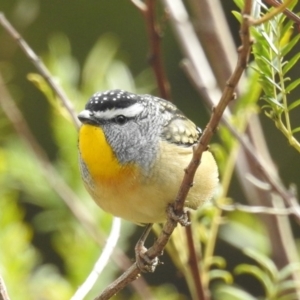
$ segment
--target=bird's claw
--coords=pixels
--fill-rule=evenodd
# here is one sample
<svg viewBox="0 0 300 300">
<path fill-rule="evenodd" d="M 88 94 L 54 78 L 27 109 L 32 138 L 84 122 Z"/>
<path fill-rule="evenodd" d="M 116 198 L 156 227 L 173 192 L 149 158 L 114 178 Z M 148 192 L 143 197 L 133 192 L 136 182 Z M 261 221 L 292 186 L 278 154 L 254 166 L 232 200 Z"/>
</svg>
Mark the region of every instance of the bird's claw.
<svg viewBox="0 0 300 300">
<path fill-rule="evenodd" d="M 149 257 L 146 253 L 147 249 L 143 246 L 140 248 L 136 247 L 135 251 L 136 259 L 136 263 L 137 267 L 142 271 L 140 272 L 148 272 L 153 273 L 155 270 L 158 264 L 160 263 L 158 258 L 156 257 L 153 259 L 149 258 Z"/>
<path fill-rule="evenodd" d="M 183 227 L 189 226 L 192 223 L 189 220 L 188 216 L 186 212 L 181 212 L 183 213 L 179 214 L 174 210 L 174 206 L 171 204 L 170 204 L 167 209 L 168 216 L 173 220 L 176 222 L 180 223 Z"/>
</svg>

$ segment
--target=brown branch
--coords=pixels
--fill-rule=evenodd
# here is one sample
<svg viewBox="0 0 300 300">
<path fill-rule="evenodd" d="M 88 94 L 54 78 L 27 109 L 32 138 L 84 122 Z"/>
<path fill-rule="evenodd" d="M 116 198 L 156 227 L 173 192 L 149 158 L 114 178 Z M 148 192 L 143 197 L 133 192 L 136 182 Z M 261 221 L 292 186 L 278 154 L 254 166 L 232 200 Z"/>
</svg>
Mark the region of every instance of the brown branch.
<svg viewBox="0 0 300 300">
<path fill-rule="evenodd" d="M 219 87 L 222 89 L 226 86 L 226 81 L 232 72 L 237 58 L 236 49 L 225 15 L 222 9 L 221 1 L 201 0 L 189 0 L 188 2 L 191 7 L 191 14 L 193 19 L 195 31 L 205 52 L 207 58 L 213 71 Z"/>
<path fill-rule="evenodd" d="M 49 85 L 59 98 L 63 106 L 67 109 L 76 128 L 79 128 L 80 124 L 71 101 L 68 98 L 64 91 L 55 80 L 54 80 L 46 66 L 44 64 L 27 43 L 11 24 L 6 18 L 4 14 L 0 12 L 0 23 L 7 32 L 15 41 L 20 47 L 25 54 L 33 64 L 37 70 L 44 78 Z"/>
<path fill-rule="evenodd" d="M 252 26 L 257 26 L 267 22 L 277 15 L 285 10 L 287 6 L 289 6 L 293 0 L 286 0 L 285 2 L 280 5 L 276 7 L 272 10 L 267 13 L 260 18 L 258 19 L 249 18 L 249 21 Z"/>
<path fill-rule="evenodd" d="M 170 87 L 164 68 L 162 59 L 161 42 L 161 35 L 158 23 L 157 23 L 155 15 L 155 10 L 156 0 L 147 0 L 146 3 L 140 1 L 134 0 L 130 0 L 142 13 L 144 17 L 146 23 L 148 38 L 150 46 L 150 51 L 149 60 L 155 75 L 156 80 L 160 95 L 162 98 L 170 100 L 171 98 Z"/>
<path fill-rule="evenodd" d="M 184 57 L 186 57 L 192 62 L 188 66 L 191 67 L 191 72 L 193 72 L 194 77 L 202 78 L 203 85 L 209 90 L 210 94 L 214 94 L 215 98 L 215 104 L 219 100 L 221 96 L 221 92 L 217 87 L 217 83 L 214 75 L 212 71 L 211 67 L 208 63 L 206 57 L 202 48 L 196 35 L 193 27 L 189 19 L 189 16 L 186 10 L 184 5 L 181 0 L 160 0 L 163 2 L 170 17 L 171 24 L 174 28 L 174 32 L 178 40 L 180 46 L 182 50 Z M 227 74 L 232 74 L 232 69 L 231 71 Z M 229 75 L 225 78 L 228 79 Z"/>
<path fill-rule="evenodd" d="M 189 268 L 191 272 L 192 279 L 194 283 L 195 289 L 196 294 L 198 299 L 204 299 L 209 300 L 210 298 L 209 291 L 204 287 L 201 276 L 201 272 L 199 268 L 199 262 L 200 260 L 197 254 L 195 247 L 194 241 L 193 239 L 192 226 L 186 226 L 185 229 L 187 240 L 187 245 L 189 253 L 189 258 L 188 260 Z"/>
<path fill-rule="evenodd" d="M 284 9 L 283 12 L 287 17 L 293 21 L 299 26 L 300 26 L 300 20 L 299 16 L 295 14 L 295 13 L 288 9 Z M 276 0 L 265 0 L 263 1 L 270 5 L 276 7 L 278 7 L 282 5 L 282 3 Z"/>
<path fill-rule="evenodd" d="M 208 123 L 197 145 L 195 146 L 192 159 L 186 170 L 183 180 L 174 204 L 174 211 L 180 216 L 183 212 L 183 208 L 186 197 L 192 184 L 195 173 L 200 163 L 202 154 L 206 149 L 207 151 L 208 144 L 220 121 L 223 113 L 228 104 L 235 98 L 234 90 L 247 64 L 251 47 L 251 41 L 249 33 L 248 18 L 243 18 L 240 33 L 242 44 L 238 50 L 239 54 L 237 64 L 235 69 L 228 81 L 221 98 L 214 110 Z M 130 282 L 136 279 L 140 275 L 140 271 L 135 263 L 123 274 L 114 282 L 107 287 L 100 296 L 95 299 L 99 300 L 108 299 L 125 287 Z M 147 250 L 146 255 L 151 259 L 157 258 L 161 254 L 177 224 L 178 223 L 169 216 L 164 226 L 161 233 L 153 245 Z M 242 16 L 250 15 L 252 0 L 246 0 Z"/>
<path fill-rule="evenodd" d="M 10 299 L 8 295 L 4 281 L 2 277 L 0 275 L 0 300 L 8 300 Z"/>
</svg>

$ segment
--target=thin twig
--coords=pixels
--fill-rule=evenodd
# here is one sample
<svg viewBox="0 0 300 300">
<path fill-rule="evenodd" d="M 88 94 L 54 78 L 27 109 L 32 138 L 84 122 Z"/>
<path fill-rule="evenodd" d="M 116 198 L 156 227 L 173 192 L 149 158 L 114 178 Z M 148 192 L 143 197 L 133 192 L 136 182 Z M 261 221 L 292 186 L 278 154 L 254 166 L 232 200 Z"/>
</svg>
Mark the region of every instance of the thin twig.
<svg viewBox="0 0 300 300">
<path fill-rule="evenodd" d="M 299 16 L 294 13 L 290 10 L 288 9 L 284 9 L 283 12 L 288 18 L 292 20 L 299 26 L 300 26 L 300 20 Z M 275 7 L 278 7 L 282 5 L 282 3 L 276 0 L 264 0 L 266 3 Z"/>
<path fill-rule="evenodd" d="M 8 295 L 4 281 L 2 277 L 0 275 L 0 300 L 10 300 L 10 299 Z"/>
<path fill-rule="evenodd" d="M 154 73 L 159 91 L 161 97 L 165 99 L 171 99 L 170 86 L 164 69 L 162 57 L 161 44 L 161 35 L 159 27 L 156 18 L 155 10 L 156 2 L 155 0 L 147 0 L 146 3 L 140 1 L 134 0 L 130 0 L 142 13 L 144 17 L 146 23 L 148 38 L 150 46 L 150 51 L 149 60 L 152 67 Z"/>
<path fill-rule="evenodd" d="M 140 11 L 144 13 L 145 11 L 146 13 L 147 7 L 146 5 L 143 1 L 139 0 L 131 0 L 131 1 Z"/>
<path fill-rule="evenodd" d="M 191 270 L 191 275 L 193 279 L 196 294 L 198 299 L 205 299 L 210 300 L 209 291 L 204 287 L 201 276 L 201 272 L 199 269 L 199 262 L 200 260 L 197 254 L 195 247 L 194 241 L 193 239 L 192 226 L 186 226 L 185 229 L 187 240 L 187 246 L 189 253 L 189 257 L 188 261 L 190 272 Z"/>
<path fill-rule="evenodd" d="M 68 98 L 64 91 L 55 80 L 54 80 L 46 66 L 44 64 L 27 43 L 11 24 L 6 18 L 4 14 L 0 12 L 0 23 L 10 36 L 13 38 L 36 68 L 38 71 L 44 78 L 49 85 L 57 95 L 61 101 L 62 105 L 67 109 L 76 128 L 79 128 L 80 124 L 71 101 Z"/>
<path fill-rule="evenodd" d="M 109 261 L 110 258 L 119 238 L 120 234 L 121 221 L 118 217 L 114 217 L 111 230 L 104 248 L 102 251 L 100 256 L 96 262 L 92 271 L 86 279 L 85 281 L 78 289 L 71 299 L 72 300 L 82 300 L 89 292 L 92 288 L 99 277 L 102 271 Z"/>
<path fill-rule="evenodd" d="M 170 16 L 171 24 L 174 28 L 175 33 L 179 41 L 179 45 L 182 49 L 185 58 L 187 56 L 192 63 L 188 66 L 191 68 L 195 78 L 202 78 L 203 86 L 208 90 L 210 95 L 214 95 L 213 96 L 217 103 L 221 96 L 221 92 L 218 88 L 216 79 L 210 66 L 206 58 L 204 51 L 199 42 L 189 18 L 188 14 L 181 0 L 162 0 Z M 193 66 L 200 66 L 200 68 L 196 68 Z"/>
<path fill-rule="evenodd" d="M 237 203 L 229 204 L 225 205 L 221 204 L 215 202 L 214 205 L 220 209 L 227 212 L 238 211 L 255 214 L 268 214 L 281 216 L 285 216 L 289 215 L 294 214 L 294 209 L 293 207 L 285 208 L 279 209 L 281 208 L 268 207 L 258 206 L 254 206 L 244 205 Z"/>
<path fill-rule="evenodd" d="M 160 92 L 160 96 L 165 99 L 171 99 L 170 90 L 170 86 L 167 78 L 165 72 L 162 59 L 161 42 L 161 35 L 160 30 L 156 21 L 156 17 L 155 10 L 156 0 L 147 0 L 147 11 L 145 15 L 147 25 L 149 41 L 151 50 L 150 57 L 150 62 L 154 71 L 158 87 Z"/>
<path fill-rule="evenodd" d="M 237 65 L 225 88 L 219 103 L 215 108 L 211 116 L 210 120 L 203 133 L 197 145 L 194 149 L 193 156 L 191 161 L 187 168 L 181 185 L 174 204 L 174 211 L 179 215 L 183 213 L 183 208 L 186 197 L 193 181 L 194 175 L 200 163 L 202 154 L 207 148 L 208 144 L 220 121 L 223 113 L 228 104 L 234 99 L 234 90 L 247 64 L 251 46 L 251 41 L 249 33 L 249 26 L 246 18 L 243 18 L 243 20 L 240 33 L 242 44 L 238 51 L 239 52 Z M 100 300 L 108 299 L 126 286 L 130 282 L 136 279 L 140 272 L 135 262 L 121 277 L 120 277 L 106 288 L 100 296 L 95 299 Z M 153 245 L 147 250 L 146 255 L 151 259 L 153 259 L 161 254 L 177 224 L 172 218 L 168 217 L 167 221 L 164 226 L 161 233 Z M 251 11 L 251 0 L 245 1 L 245 6 L 242 15 L 249 15 Z"/>
<path fill-rule="evenodd" d="M 257 26 L 264 23 L 268 21 L 278 14 L 286 10 L 287 6 L 291 4 L 290 3 L 294 0 L 286 0 L 285 2 L 280 5 L 276 6 L 276 8 L 275 8 L 268 13 L 264 15 L 264 16 L 259 19 L 254 19 L 250 17 L 249 20 L 250 24 L 254 26 Z"/>
<path fill-rule="evenodd" d="M 194 22 L 194 30 L 199 39 L 198 43 L 205 51 L 206 56 L 214 73 L 214 75 L 218 83 L 218 87 L 221 89 L 225 88 L 226 82 L 233 70 L 237 58 L 236 47 L 234 43 L 232 34 L 231 32 L 222 7 L 221 1 L 201 0 L 187 0 L 190 5 L 191 18 L 190 22 Z M 201 76 L 205 77 L 205 71 L 203 71 Z M 190 51 L 195 51 L 193 47 Z M 188 22 L 189 20 L 184 21 Z"/>
</svg>

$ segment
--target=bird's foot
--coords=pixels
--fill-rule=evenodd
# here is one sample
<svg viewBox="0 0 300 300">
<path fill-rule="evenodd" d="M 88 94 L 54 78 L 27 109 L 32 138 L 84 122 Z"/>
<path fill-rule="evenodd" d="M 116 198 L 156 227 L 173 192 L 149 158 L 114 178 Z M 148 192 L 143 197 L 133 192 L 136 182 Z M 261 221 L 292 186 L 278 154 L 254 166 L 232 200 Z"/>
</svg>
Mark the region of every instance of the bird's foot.
<svg viewBox="0 0 300 300">
<path fill-rule="evenodd" d="M 156 257 L 153 259 L 149 258 L 149 257 L 146 252 L 147 252 L 147 248 L 144 247 L 137 244 L 135 248 L 136 264 L 139 269 L 143 272 L 147 273 L 148 272 L 153 273 L 158 265 L 161 264 L 158 258 Z"/>
<path fill-rule="evenodd" d="M 159 259 L 156 257 L 152 259 L 147 254 L 147 249 L 144 245 L 145 242 L 151 230 L 152 226 L 152 224 L 148 224 L 139 240 L 136 245 L 135 248 L 136 263 L 138 268 L 143 272 L 149 272 L 153 273 L 155 270 L 158 264 L 160 264 Z"/>
<path fill-rule="evenodd" d="M 183 211 L 183 212 L 179 214 L 174 210 L 174 206 L 173 204 L 169 204 L 167 209 L 167 213 L 170 218 L 176 222 L 180 223 L 183 227 L 189 226 L 191 223 L 188 217 L 188 215 L 187 213 Z"/>
</svg>

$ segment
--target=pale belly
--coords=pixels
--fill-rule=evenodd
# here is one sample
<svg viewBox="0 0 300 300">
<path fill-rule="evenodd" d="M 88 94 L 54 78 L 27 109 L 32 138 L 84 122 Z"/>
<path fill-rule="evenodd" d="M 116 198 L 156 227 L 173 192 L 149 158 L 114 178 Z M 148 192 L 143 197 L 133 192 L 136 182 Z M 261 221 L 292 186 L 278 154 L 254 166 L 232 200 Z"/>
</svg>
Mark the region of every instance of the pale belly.
<svg viewBox="0 0 300 300">
<path fill-rule="evenodd" d="M 163 167 L 163 163 L 152 171 L 151 179 L 141 180 L 142 176 L 133 175 L 129 175 L 121 181 L 102 184 L 100 181 L 92 189 L 90 184 L 85 186 L 97 204 L 105 211 L 114 215 L 135 223 L 160 223 L 166 221 L 166 211 L 168 204 L 175 201 L 184 173 L 184 169 L 187 165 L 190 159 L 190 155 L 183 155 L 180 159 L 168 164 L 168 167 Z M 211 152 L 204 152 L 201 165 L 198 169 L 194 180 L 194 184 L 190 191 L 184 205 L 193 209 L 197 209 L 202 203 L 211 199 L 218 183 L 218 170 Z"/>
<path fill-rule="evenodd" d="M 151 193 L 149 195 L 149 185 L 141 185 L 138 187 L 124 184 L 120 184 L 113 187 L 104 187 L 99 184 L 96 189 L 90 189 L 90 187 L 86 186 L 87 189 L 96 203 L 105 211 L 111 214 L 135 223 L 156 223 L 164 222 L 166 218 L 166 210 L 168 202 L 161 194 L 159 185 L 150 189 Z"/>
</svg>

